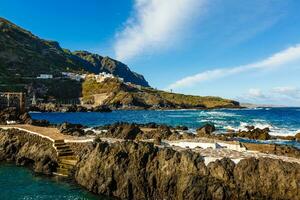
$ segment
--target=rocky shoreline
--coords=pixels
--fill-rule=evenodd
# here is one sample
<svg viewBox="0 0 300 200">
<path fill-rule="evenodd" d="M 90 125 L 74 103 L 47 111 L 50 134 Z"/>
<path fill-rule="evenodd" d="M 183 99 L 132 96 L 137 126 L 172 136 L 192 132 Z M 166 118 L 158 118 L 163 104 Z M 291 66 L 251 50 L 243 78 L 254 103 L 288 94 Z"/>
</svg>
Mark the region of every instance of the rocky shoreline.
<svg viewBox="0 0 300 200">
<path fill-rule="evenodd" d="M 100 194 L 123 199 L 297 199 L 300 194 L 300 163 L 285 162 L 281 160 L 268 158 L 252 158 L 244 159 L 236 164 L 227 157 L 210 163 L 206 166 L 202 155 L 191 150 L 177 151 L 171 148 L 162 148 L 150 142 L 145 142 L 127 139 L 129 140 L 111 143 L 99 140 L 88 143 L 75 143 L 70 145 L 79 158 L 74 170 L 73 178 L 77 183 L 95 194 Z M 18 165 L 29 166 L 36 172 L 47 174 L 55 172 L 57 165 L 57 159 L 55 150 L 50 141 L 13 129 L 11 130 L 0 130 L 0 161 L 13 161 Z"/>
<path fill-rule="evenodd" d="M 190 134 L 187 127 L 182 126 L 174 127 L 152 123 L 140 124 L 118 123 L 99 127 L 86 131 L 83 125 L 65 123 L 61 125 L 50 125 L 56 127 L 62 136 L 80 138 L 93 137 L 92 142 L 69 142 L 68 145 L 76 157 L 76 162 L 73 167 L 69 178 L 91 192 L 100 195 L 104 195 L 119 199 L 253 199 L 300 199 L 300 150 L 289 146 L 253 144 L 249 143 L 235 143 L 234 137 L 254 137 L 258 139 L 270 139 L 267 129 L 258 129 L 250 126 L 248 131 L 231 132 L 223 135 L 214 134 L 215 128 L 211 123 L 197 129 L 197 134 Z M 59 163 L 58 153 L 53 141 L 18 129 L 0 129 L 0 161 L 13 162 L 17 165 L 30 167 L 34 172 L 51 175 L 58 171 Z M 47 121 L 33 121 L 28 114 L 20 114 L 15 110 L 1 112 L 0 119 L 0 124 L 6 120 L 13 120 L 31 125 L 39 125 L 50 126 Z M 193 144 L 202 140 L 216 145 L 216 149 L 209 148 L 200 148 L 180 147 L 179 142 L 185 145 L 189 143 Z M 221 144 L 238 147 L 246 150 L 231 150 L 217 147 Z M 210 152 L 219 155 L 219 159 L 210 160 Z M 232 154 L 236 155 L 240 158 L 236 161 L 228 156 Z"/>
</svg>

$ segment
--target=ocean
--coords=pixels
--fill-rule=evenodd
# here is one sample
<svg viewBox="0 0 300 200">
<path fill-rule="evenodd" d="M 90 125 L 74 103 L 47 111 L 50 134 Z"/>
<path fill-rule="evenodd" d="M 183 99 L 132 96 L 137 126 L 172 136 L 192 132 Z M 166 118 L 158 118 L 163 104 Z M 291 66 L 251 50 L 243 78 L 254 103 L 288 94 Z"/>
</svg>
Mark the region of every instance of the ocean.
<svg viewBox="0 0 300 200">
<path fill-rule="evenodd" d="M 161 124 L 165 124 L 174 126 L 181 125 L 187 126 L 191 131 L 195 131 L 199 127 L 207 123 L 211 123 L 215 125 L 218 133 L 226 132 L 227 129 L 244 130 L 247 125 L 253 125 L 259 128 L 265 128 L 267 127 L 271 129 L 270 135 L 284 135 L 282 136 L 294 135 L 300 132 L 300 108 L 254 108 L 252 109 L 226 109 L 204 110 L 167 110 L 157 111 L 151 110 L 147 111 L 143 110 L 135 111 L 114 111 L 110 113 L 97 113 L 93 112 L 81 113 L 31 113 L 31 116 L 35 119 L 44 119 L 48 120 L 52 123 L 64 123 L 62 122 L 79 123 L 91 127 L 119 122 L 125 122 L 144 123 L 153 122 Z M 284 143 L 299 147 L 300 149 L 300 145 L 298 142 L 290 141 L 283 141 L 279 140 L 271 142 L 278 143 Z"/>
<path fill-rule="evenodd" d="M 0 198 L 2 200 L 61 200 L 94 200 L 98 199 L 102 200 L 106 200 L 109 198 L 100 197 L 92 194 L 81 188 L 77 185 L 69 182 L 58 180 L 56 178 L 52 178 L 44 176 L 36 175 L 29 169 L 24 167 L 18 167 L 13 164 L 0 163 L 0 189 L 1 187 Z"/>
<path fill-rule="evenodd" d="M 300 131 L 300 108 L 259 108 L 255 109 L 227 109 L 205 110 L 176 110 L 154 111 L 114 111 L 110 113 L 30 113 L 34 119 L 44 119 L 48 120 L 52 123 L 61 123 L 65 122 L 78 123 L 91 127 L 118 122 L 129 122 L 142 123 L 155 122 L 161 124 L 166 124 L 174 126 L 181 125 L 185 125 L 192 131 L 206 123 L 213 123 L 216 127 L 218 132 L 223 132 L 230 128 L 235 130 L 244 129 L 248 125 L 253 125 L 260 128 L 269 127 L 272 135 L 294 135 Z M 78 186 L 74 184 L 62 181 L 58 181 L 52 178 L 34 175 L 29 169 L 9 164 L 0 163 L 0 186 L 1 190 L 0 197 L 1 200 L 12 199 L 29 199 L 27 200 L 44 199 L 105 199 L 102 197 L 96 197 Z M 264 141 L 267 143 L 277 143 L 291 145 L 300 148 L 300 143 L 293 141 L 273 140 L 275 141 Z M 247 140 L 250 142 L 260 142 L 258 141 L 253 141 Z"/>
</svg>

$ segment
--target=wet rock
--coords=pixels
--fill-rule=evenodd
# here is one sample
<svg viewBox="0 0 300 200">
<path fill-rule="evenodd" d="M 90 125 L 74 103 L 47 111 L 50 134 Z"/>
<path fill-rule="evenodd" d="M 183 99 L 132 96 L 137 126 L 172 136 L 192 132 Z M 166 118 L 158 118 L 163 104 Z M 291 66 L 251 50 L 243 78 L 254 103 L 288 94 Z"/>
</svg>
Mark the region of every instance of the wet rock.
<svg viewBox="0 0 300 200">
<path fill-rule="evenodd" d="M 61 124 L 58 128 L 60 132 L 60 133 L 68 135 L 79 136 L 83 136 L 84 134 L 83 126 L 80 124 L 73 124 L 65 122 L 66 123 Z"/>
<path fill-rule="evenodd" d="M 102 105 L 101 106 L 93 107 L 91 110 L 91 111 L 96 112 L 112 112 L 112 111 L 108 106 Z"/>
<path fill-rule="evenodd" d="M 242 131 L 237 133 L 237 136 L 240 137 L 245 137 L 251 139 L 263 140 L 267 140 L 271 139 L 271 136 L 269 134 L 270 130 L 269 128 L 259 129 L 261 128 L 257 128 L 253 129 L 249 131 Z"/>
<path fill-rule="evenodd" d="M 186 126 L 176 126 L 175 129 L 178 130 L 184 131 L 188 130 L 188 127 Z"/>
<path fill-rule="evenodd" d="M 216 130 L 214 125 L 210 124 L 205 124 L 205 125 L 201 127 L 196 130 L 197 134 L 197 136 L 201 137 L 205 137 L 209 135 L 210 135 Z"/>
<path fill-rule="evenodd" d="M 108 131 L 100 135 L 102 136 L 115 138 L 124 139 L 129 139 L 134 140 L 137 136 L 138 134 L 142 134 L 142 132 L 139 127 L 135 124 L 125 123 L 117 123 L 109 127 Z"/>
<path fill-rule="evenodd" d="M 255 130 L 255 126 L 251 125 L 246 126 L 244 127 L 249 131 L 253 130 L 254 128 Z"/>
</svg>

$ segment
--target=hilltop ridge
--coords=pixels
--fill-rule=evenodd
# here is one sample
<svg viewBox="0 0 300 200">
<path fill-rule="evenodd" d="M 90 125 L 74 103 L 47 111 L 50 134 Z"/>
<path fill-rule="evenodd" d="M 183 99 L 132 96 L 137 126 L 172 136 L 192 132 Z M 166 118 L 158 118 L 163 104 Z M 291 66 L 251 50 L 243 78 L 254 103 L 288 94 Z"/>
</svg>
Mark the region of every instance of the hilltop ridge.
<svg viewBox="0 0 300 200">
<path fill-rule="evenodd" d="M 19 73 L 21 77 L 35 77 L 42 73 L 51 74 L 59 74 L 63 71 L 92 73 L 107 72 L 124 79 L 125 81 L 144 86 L 149 87 L 148 83 L 143 76 L 135 72 L 133 72 L 124 64 L 119 61 L 106 57 L 105 57 L 85 51 L 78 51 L 72 52 L 69 50 L 61 47 L 58 42 L 41 39 L 30 32 L 22 28 L 3 18 L 0 18 L 0 66 L 1 72 L 0 76 L 14 76 Z"/>
<path fill-rule="evenodd" d="M 45 103 L 54 102 L 58 104 L 83 104 L 89 106 L 93 106 L 106 105 L 118 109 L 201 109 L 212 108 L 239 107 L 239 103 L 231 100 L 223 99 L 219 97 L 205 97 L 177 94 L 158 90 L 151 88 L 143 76 L 130 70 L 128 66 L 121 62 L 106 56 L 103 56 L 85 51 L 76 51 L 72 52 L 61 47 L 58 42 L 41 39 L 30 32 L 18 26 L 3 18 L 0 18 L 0 91 L 26 91 L 29 99 L 35 96 L 40 102 Z M 112 77 L 100 82 L 98 73 L 106 74 Z M 42 74 L 47 78 L 40 78 Z M 94 78 L 87 78 L 90 76 L 94 76 Z"/>
</svg>

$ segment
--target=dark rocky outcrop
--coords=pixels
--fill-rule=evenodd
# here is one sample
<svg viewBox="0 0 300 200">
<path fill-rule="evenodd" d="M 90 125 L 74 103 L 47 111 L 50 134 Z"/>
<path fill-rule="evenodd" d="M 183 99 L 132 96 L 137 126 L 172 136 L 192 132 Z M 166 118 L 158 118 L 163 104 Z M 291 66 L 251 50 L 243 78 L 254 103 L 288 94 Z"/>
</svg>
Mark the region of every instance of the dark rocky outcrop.
<svg viewBox="0 0 300 200">
<path fill-rule="evenodd" d="M 150 143 L 121 142 L 110 144 L 99 141 L 95 146 L 91 145 L 82 150 L 84 153 L 76 167 L 75 179 L 78 183 L 94 193 L 117 197 L 121 199 L 298 199 L 300 192 L 300 165 L 296 163 L 289 163 L 278 160 L 267 158 L 254 159 L 256 158 L 245 159 L 236 164 L 229 159 L 225 158 L 205 166 L 203 159 L 200 155 L 191 151 L 184 151 L 178 152 L 169 148 L 159 148 Z"/>
<path fill-rule="evenodd" d="M 253 126 L 248 126 L 247 129 L 249 130 L 245 131 L 233 132 L 229 132 L 226 134 L 224 134 L 225 136 L 234 138 L 235 137 L 247 138 L 257 140 L 268 140 L 272 139 L 271 135 L 269 134 L 270 130 L 269 128 L 259 129 L 261 128 L 256 128 Z"/>
<path fill-rule="evenodd" d="M 65 122 L 66 123 L 64 123 L 60 125 L 59 124 L 58 130 L 59 128 L 60 133 L 67 135 L 77 136 L 81 136 L 85 135 L 85 133 L 83 129 L 84 127 L 80 124 L 73 124 Z"/>
<path fill-rule="evenodd" d="M 46 139 L 37 136 L 31 135 L 21 131 L 15 129 L 7 130 L 0 130 L 0 161 L 7 161 L 14 162 L 18 165 L 27 166 L 32 168 L 36 172 L 47 174 L 51 174 L 56 170 L 57 164 L 57 155 L 55 150 L 52 146 L 52 142 Z"/>
<path fill-rule="evenodd" d="M 16 123 L 25 124 L 29 124 L 37 126 L 48 126 L 51 124 L 46 120 L 36 120 L 32 119 L 29 113 L 20 113 L 16 108 L 12 107 L 4 109 L 1 111 L 0 112 L 0 124 L 4 125 L 7 124 L 7 121 L 15 121 Z"/>
<path fill-rule="evenodd" d="M 110 126 L 109 127 L 108 131 L 102 134 L 101 136 L 108 137 L 116 138 L 121 139 L 129 139 L 134 140 L 137 136 L 138 134 L 142 134 L 142 132 L 139 127 L 135 124 L 125 123 L 117 123 Z"/>
<path fill-rule="evenodd" d="M 73 104 L 75 105 L 66 105 L 50 103 L 46 103 L 44 104 L 40 104 L 33 106 L 32 105 L 29 109 L 30 111 L 43 112 L 110 112 L 112 111 L 109 107 L 104 105 L 93 107 L 88 108 L 84 106 Z"/>
<path fill-rule="evenodd" d="M 205 125 L 201 127 L 196 130 L 197 134 L 197 136 L 202 137 L 208 136 L 212 134 L 216 129 L 214 125 L 210 124 L 205 124 Z"/>
</svg>

